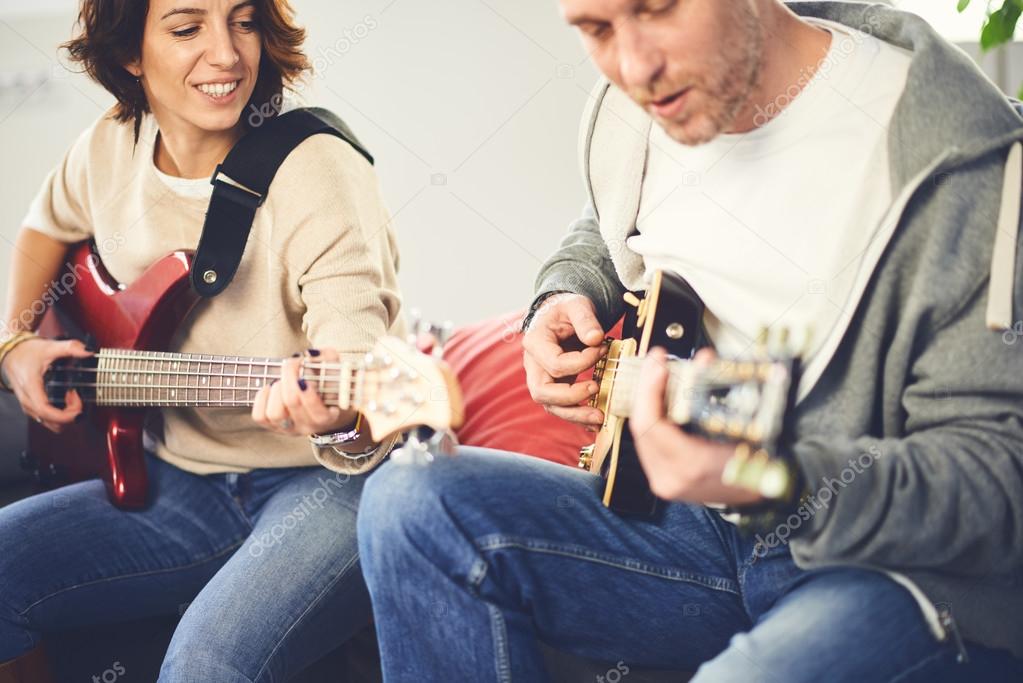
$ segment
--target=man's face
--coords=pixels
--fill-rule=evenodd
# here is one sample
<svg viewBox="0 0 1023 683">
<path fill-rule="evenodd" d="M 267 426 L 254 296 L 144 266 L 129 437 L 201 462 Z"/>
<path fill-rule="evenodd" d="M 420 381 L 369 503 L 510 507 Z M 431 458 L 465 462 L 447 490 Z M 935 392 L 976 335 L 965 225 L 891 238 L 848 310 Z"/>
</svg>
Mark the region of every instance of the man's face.
<svg viewBox="0 0 1023 683">
<path fill-rule="evenodd" d="M 758 85 L 764 45 L 764 38 L 757 0 L 559 0 L 566 20 L 580 30 L 584 45 L 598 67 L 607 77 L 654 117 L 672 138 L 685 145 L 702 144 L 729 130 Z"/>
</svg>

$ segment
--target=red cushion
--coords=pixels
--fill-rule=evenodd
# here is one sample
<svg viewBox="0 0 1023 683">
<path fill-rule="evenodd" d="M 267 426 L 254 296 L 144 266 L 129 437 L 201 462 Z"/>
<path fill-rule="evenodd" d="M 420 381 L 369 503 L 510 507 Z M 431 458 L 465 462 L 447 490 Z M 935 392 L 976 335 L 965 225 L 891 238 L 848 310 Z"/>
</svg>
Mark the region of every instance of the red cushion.
<svg viewBox="0 0 1023 683">
<path fill-rule="evenodd" d="M 593 442 L 594 435 L 581 428 L 548 414 L 532 400 L 527 387 L 523 366 L 520 327 L 524 312 L 519 311 L 457 329 L 445 348 L 444 357 L 459 379 L 465 399 L 465 423 L 458 433 L 460 444 L 491 448 L 528 454 L 572 466 L 576 466 L 580 447 Z"/>
</svg>

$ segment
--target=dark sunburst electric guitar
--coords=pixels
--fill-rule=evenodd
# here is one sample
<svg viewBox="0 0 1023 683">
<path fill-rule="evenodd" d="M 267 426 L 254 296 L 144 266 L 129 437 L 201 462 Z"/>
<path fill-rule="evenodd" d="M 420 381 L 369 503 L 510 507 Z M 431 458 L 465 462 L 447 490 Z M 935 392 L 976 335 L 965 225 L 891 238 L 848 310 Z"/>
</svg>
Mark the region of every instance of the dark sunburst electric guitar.
<svg viewBox="0 0 1023 683">
<path fill-rule="evenodd" d="M 578 467 L 601 475 L 605 481 L 602 503 L 620 514 L 650 517 L 657 514 L 661 502 L 651 491 L 628 426 L 643 358 L 651 347 L 662 346 L 669 352 L 669 378 L 665 399 L 668 418 L 689 432 L 713 439 L 746 444 L 751 466 L 776 472 L 774 488 L 782 488 L 792 484 L 785 480 L 785 469 L 770 467 L 791 434 L 791 419 L 799 366 L 798 358 L 777 354 L 770 356 L 762 346 L 745 359 L 719 359 L 704 365 L 690 361 L 696 351 L 707 344 L 703 329 L 704 305 L 686 281 L 677 276 L 657 270 L 645 295 L 626 294 L 627 310 L 622 340 L 607 340 L 608 354 L 595 366 L 594 377 L 600 388 L 589 404 L 604 412 L 604 421 L 594 444 L 582 448 Z"/>
</svg>

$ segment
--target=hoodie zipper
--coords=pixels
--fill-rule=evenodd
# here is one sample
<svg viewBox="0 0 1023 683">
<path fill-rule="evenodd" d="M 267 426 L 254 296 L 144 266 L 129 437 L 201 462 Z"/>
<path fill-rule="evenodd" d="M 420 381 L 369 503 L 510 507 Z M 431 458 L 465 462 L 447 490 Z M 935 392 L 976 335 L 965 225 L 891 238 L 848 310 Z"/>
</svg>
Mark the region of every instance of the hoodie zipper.
<svg viewBox="0 0 1023 683">
<path fill-rule="evenodd" d="M 969 662 L 969 658 L 959 630 L 947 604 L 941 604 L 937 606 L 938 610 L 939 620 L 946 633 L 946 640 L 950 638 L 957 651 L 956 663 L 964 664 Z"/>
</svg>

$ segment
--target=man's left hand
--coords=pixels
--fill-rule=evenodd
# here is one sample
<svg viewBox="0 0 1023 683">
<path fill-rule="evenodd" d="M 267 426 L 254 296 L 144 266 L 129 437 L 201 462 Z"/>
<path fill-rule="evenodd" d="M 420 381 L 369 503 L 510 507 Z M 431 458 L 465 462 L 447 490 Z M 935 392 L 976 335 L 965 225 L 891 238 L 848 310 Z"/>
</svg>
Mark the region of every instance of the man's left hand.
<svg viewBox="0 0 1023 683">
<path fill-rule="evenodd" d="M 735 451 L 735 446 L 712 441 L 688 434 L 667 419 L 664 399 L 669 374 L 667 353 L 662 348 L 654 348 L 647 354 L 641 373 L 629 424 L 641 462 L 653 493 L 663 499 L 701 504 L 714 503 L 736 506 L 755 504 L 761 500 L 759 495 L 746 489 L 723 484 L 721 478 L 723 470 Z M 704 350 L 697 354 L 696 363 L 709 363 L 715 357 L 712 351 Z"/>
</svg>

